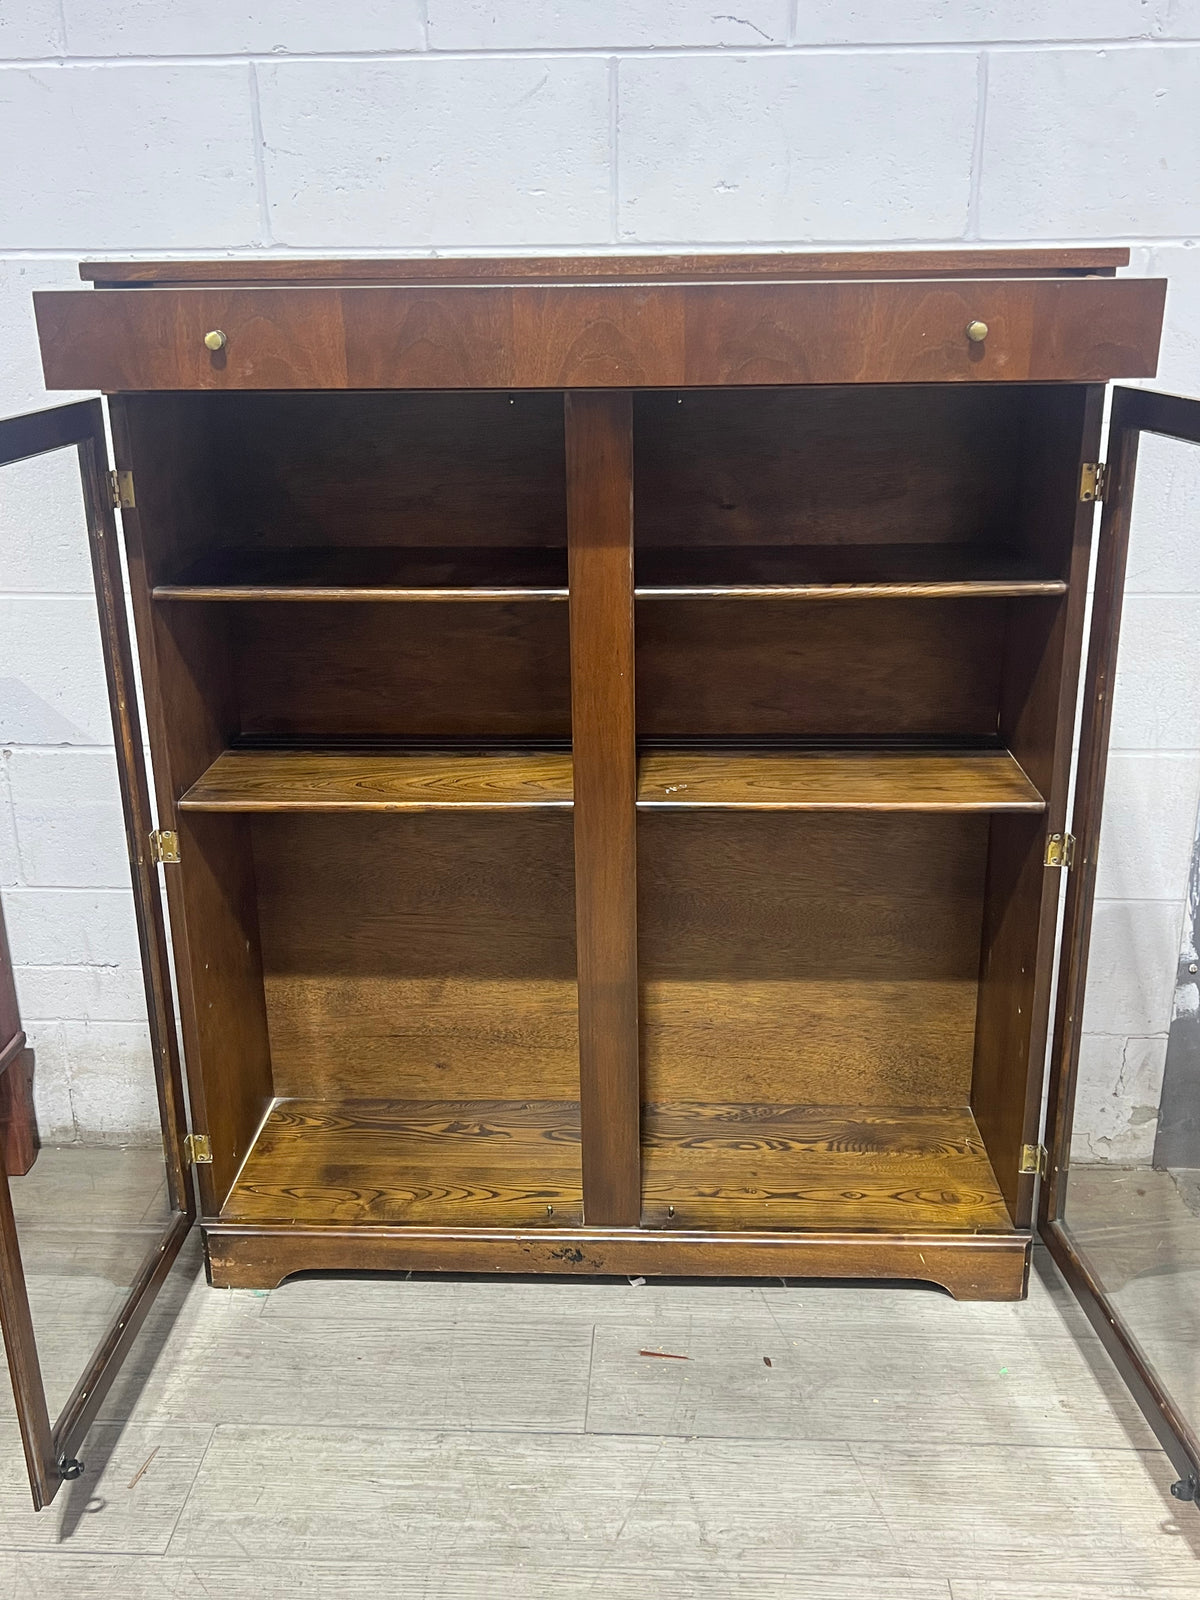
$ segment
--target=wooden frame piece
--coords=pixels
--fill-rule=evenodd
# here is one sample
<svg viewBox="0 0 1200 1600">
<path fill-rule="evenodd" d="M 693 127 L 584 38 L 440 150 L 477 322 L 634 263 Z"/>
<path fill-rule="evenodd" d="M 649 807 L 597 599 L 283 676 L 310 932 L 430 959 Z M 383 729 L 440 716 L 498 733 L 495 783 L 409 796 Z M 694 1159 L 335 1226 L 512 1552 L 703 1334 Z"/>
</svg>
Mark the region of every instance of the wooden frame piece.
<svg viewBox="0 0 1200 1600">
<path fill-rule="evenodd" d="M 585 1276 L 648 1274 L 672 1276 L 885 1278 L 936 1282 L 959 1299 L 1016 1300 L 1025 1294 L 1030 1252 L 1030 1235 L 1018 1232 L 893 1234 L 772 1232 L 700 1233 L 674 1229 L 636 1231 L 622 1228 L 501 1230 L 432 1229 L 417 1227 L 262 1227 L 216 1222 L 205 1225 L 210 1281 L 217 1287 L 271 1288 L 295 1272 L 312 1270 L 548 1273 Z"/>
<path fill-rule="evenodd" d="M 568 393 L 566 417 L 568 531 L 582 1150 L 585 1219 L 592 1225 L 634 1227 L 640 1219 L 639 1053 L 637 1015 L 636 810 L 633 595 L 632 411 L 630 394 Z"/>
<path fill-rule="evenodd" d="M 1068 585 L 1064 596 L 1028 601 L 1011 621 L 1001 707 L 1002 739 L 1046 801 L 1040 827 L 1018 816 L 996 816 L 991 825 L 986 918 L 981 956 L 980 1005 L 972 1102 L 1015 1224 L 1026 1228 L 1032 1223 L 1036 1175 L 1022 1171 L 1022 1146 L 1038 1142 L 1060 892 L 1059 875 L 1044 864 L 1047 837 L 1065 831 L 1071 774 L 1072 746 L 1095 507 L 1078 497 L 1082 464 L 1098 457 L 1104 396 L 1101 386 L 1046 391 L 1030 440 L 1033 490 L 1020 510 L 1027 532 L 1057 551 Z"/>
<path fill-rule="evenodd" d="M 864 250 L 670 255 L 654 254 L 493 258 L 457 257 L 322 260 L 255 258 L 170 262 L 92 261 L 80 263 L 80 278 L 101 287 L 241 283 L 401 282 L 420 283 L 606 281 L 633 282 L 741 278 L 750 279 L 863 278 L 952 275 L 1109 276 L 1130 262 L 1128 248 L 1078 247 L 1055 249 Z"/>
<path fill-rule="evenodd" d="M 38 292 L 34 297 L 47 387 L 114 391 L 348 389 L 617 389 L 649 387 L 829 384 L 1084 382 L 1154 375 L 1165 297 L 1164 279 L 968 278 L 656 283 L 631 292 L 621 284 L 292 286 Z M 965 330 L 978 324 L 988 333 L 973 341 Z M 224 340 L 214 352 L 204 340 L 216 332 Z"/>
</svg>

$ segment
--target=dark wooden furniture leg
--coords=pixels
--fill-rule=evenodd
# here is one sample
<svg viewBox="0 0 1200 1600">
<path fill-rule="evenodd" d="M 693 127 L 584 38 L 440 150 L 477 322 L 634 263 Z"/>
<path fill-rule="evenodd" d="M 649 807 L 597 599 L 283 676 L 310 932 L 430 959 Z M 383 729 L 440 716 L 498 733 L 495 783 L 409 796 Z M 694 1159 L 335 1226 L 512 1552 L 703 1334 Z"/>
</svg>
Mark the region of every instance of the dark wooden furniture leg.
<svg viewBox="0 0 1200 1600">
<path fill-rule="evenodd" d="M 10 1177 L 23 1176 L 32 1167 L 38 1148 L 38 1140 L 32 1095 L 33 1053 L 27 1047 L 21 1026 L 5 924 L 0 908 L 0 1142 L 3 1146 L 5 1167 Z"/>
<path fill-rule="evenodd" d="M 12 1060 L 0 1075 L 0 1139 L 3 1143 L 5 1167 L 11 1177 L 23 1176 L 31 1169 L 37 1154 L 39 1143 L 32 1097 L 33 1052 L 26 1047 L 15 1052 Z"/>
</svg>

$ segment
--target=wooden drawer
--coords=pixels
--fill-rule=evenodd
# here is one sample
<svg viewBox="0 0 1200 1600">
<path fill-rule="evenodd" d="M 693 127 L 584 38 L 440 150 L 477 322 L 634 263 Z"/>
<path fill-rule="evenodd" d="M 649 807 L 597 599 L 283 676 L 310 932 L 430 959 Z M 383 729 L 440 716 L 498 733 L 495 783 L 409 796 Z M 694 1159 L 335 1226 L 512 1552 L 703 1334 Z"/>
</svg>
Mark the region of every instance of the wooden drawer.
<svg viewBox="0 0 1200 1600">
<path fill-rule="evenodd" d="M 1155 375 L 1165 290 L 1162 279 L 993 279 L 708 283 L 617 285 L 384 286 L 46 291 L 35 296 L 47 387 L 103 391 L 347 388 L 525 388 L 1025 381 L 1086 382 Z M 979 321 L 989 330 L 980 343 L 967 338 L 967 326 Z M 215 352 L 205 346 L 205 334 L 220 330 L 226 342 Z"/>
</svg>

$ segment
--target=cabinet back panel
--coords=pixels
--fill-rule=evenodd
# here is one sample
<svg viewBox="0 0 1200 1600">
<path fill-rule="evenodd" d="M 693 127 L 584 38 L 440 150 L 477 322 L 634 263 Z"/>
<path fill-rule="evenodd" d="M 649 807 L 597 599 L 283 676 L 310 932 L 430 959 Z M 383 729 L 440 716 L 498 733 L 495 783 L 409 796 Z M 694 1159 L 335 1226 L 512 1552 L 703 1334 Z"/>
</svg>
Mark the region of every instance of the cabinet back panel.
<svg viewBox="0 0 1200 1600">
<path fill-rule="evenodd" d="M 643 1101 L 753 1101 L 840 1105 L 967 1106 L 970 1097 L 988 818 L 944 815 L 811 816 L 678 814 L 639 817 L 639 973 Z"/>
<path fill-rule="evenodd" d="M 253 829 L 268 1024 L 276 1095 L 314 1098 L 489 1099 L 578 1099 L 578 1069 L 572 828 L 569 814 L 440 815 L 283 816 L 254 820 Z"/>
<path fill-rule="evenodd" d="M 1010 540 L 1029 390 L 1011 389 L 852 386 L 728 391 L 645 392 L 634 395 L 635 515 L 638 542 L 645 545 L 952 542 Z"/>
<path fill-rule="evenodd" d="M 303 608 L 255 603 L 231 608 L 244 733 L 284 735 L 385 737 L 496 736 L 563 739 L 571 736 L 567 606 L 474 603 L 413 605 L 314 603 Z"/>
<path fill-rule="evenodd" d="M 975 599 L 778 602 L 653 600 L 637 604 L 637 687 L 639 732 L 647 736 L 721 735 L 815 737 L 905 735 L 994 736 L 997 730 L 1007 601 Z"/>
<path fill-rule="evenodd" d="M 300 394 L 231 394 L 207 397 L 218 480 L 224 487 L 231 543 L 299 547 L 317 545 L 565 546 L 565 482 L 563 412 L 561 394 L 448 393 Z"/>
</svg>

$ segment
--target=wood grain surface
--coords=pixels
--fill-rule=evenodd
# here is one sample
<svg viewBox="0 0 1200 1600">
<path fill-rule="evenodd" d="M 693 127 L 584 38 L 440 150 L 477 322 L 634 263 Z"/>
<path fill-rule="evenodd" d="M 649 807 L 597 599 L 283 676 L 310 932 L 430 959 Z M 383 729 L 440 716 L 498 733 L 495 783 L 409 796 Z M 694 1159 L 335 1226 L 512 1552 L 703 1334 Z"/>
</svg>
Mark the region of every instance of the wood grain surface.
<svg viewBox="0 0 1200 1600">
<path fill-rule="evenodd" d="M 565 1225 L 583 1220 L 578 1104 L 555 1101 L 411 1101 L 355 1098 L 337 1102 L 290 1099 L 275 1103 L 222 1213 L 223 1219 L 290 1221 L 301 1223 L 439 1223 L 484 1227 Z"/>
<path fill-rule="evenodd" d="M 26 1036 L 22 1027 L 3 909 L 0 905 L 0 1166 L 9 1178 L 23 1176 L 33 1165 L 40 1144 L 33 1095 L 33 1051 L 26 1047 Z"/>
<path fill-rule="evenodd" d="M 645 1107 L 643 1140 L 643 1226 L 709 1227 L 717 1231 L 799 1227 L 828 1232 L 859 1227 L 882 1231 L 1009 1230 L 1009 1219 L 969 1110 L 962 1108 L 864 1108 L 688 1102 Z M 322 1100 L 289 1099 L 276 1102 L 222 1212 L 222 1221 L 296 1222 L 301 1224 L 398 1223 L 467 1227 L 558 1226 L 581 1221 L 579 1107 L 569 1102 Z"/>
<path fill-rule="evenodd" d="M 195 1168 L 203 1212 L 215 1215 L 257 1130 L 272 1095 L 270 1050 L 264 1005 L 250 834 L 238 819 L 177 815 L 177 799 L 221 753 L 238 729 L 238 708 L 223 613 L 200 607 L 155 607 L 149 594 L 156 565 L 207 537 L 215 513 L 205 435 L 179 428 L 179 415 L 157 397 L 119 398 L 110 406 L 116 462 L 135 473 L 137 505 L 121 513 L 153 764 L 159 826 L 178 830 L 183 847 L 181 863 L 161 875 L 168 901 L 193 1128 L 210 1136 L 214 1162 Z"/>
<path fill-rule="evenodd" d="M 901 738 L 907 736 L 994 738 L 996 730 L 1009 600 L 897 598 L 852 606 L 841 600 L 760 600 L 752 607 L 737 599 L 637 601 L 637 695 L 639 735 L 666 740 L 685 736 L 737 738 Z"/>
<path fill-rule="evenodd" d="M 1016 544 L 1030 417 L 1038 412 L 1037 391 L 1026 385 L 849 384 L 819 386 L 642 390 L 634 394 L 635 494 L 639 558 L 660 547 L 703 546 L 732 547 L 951 544 L 1001 547 Z M 815 553 L 795 551 L 795 560 L 816 559 Z"/>
<path fill-rule="evenodd" d="M 1042 812 L 1045 804 L 1009 753 L 1001 750 L 710 749 L 694 746 L 677 750 L 649 749 L 638 758 L 637 806 L 643 809 L 985 811 Z M 332 748 L 235 749 L 224 752 L 179 801 L 179 810 L 213 812 L 503 810 L 545 807 L 569 808 L 573 802 L 571 752 L 552 750 L 385 750 Z"/>
<path fill-rule="evenodd" d="M 579 1078 L 571 817 L 557 809 L 494 814 L 465 811 L 452 818 L 443 814 L 277 815 L 248 819 L 187 817 L 221 827 L 246 827 L 252 833 L 275 1094 L 310 1098 L 391 1096 L 418 1099 L 577 1099 Z"/>
<path fill-rule="evenodd" d="M 638 807 L 644 809 L 703 807 L 734 810 L 1020 811 L 1042 812 L 1045 803 L 1008 752 L 997 750 L 930 752 L 803 749 L 790 751 L 734 750 L 720 753 L 696 747 L 678 750 L 656 749 L 642 752 L 638 765 Z"/>
<path fill-rule="evenodd" d="M 642 812 L 638 824 L 639 953 L 642 1090 L 644 1101 L 691 1100 L 926 1106 L 969 1105 L 988 818 L 982 815 Z"/>
<path fill-rule="evenodd" d="M 441 737 L 559 740 L 571 737 L 568 617 L 566 606 L 484 602 L 399 608 L 385 602 L 354 605 L 320 601 L 302 609 L 265 602 L 217 608 L 227 620 L 240 706 L 241 733 L 306 739 L 347 738 L 435 739 Z M 176 616 L 213 608 L 171 606 L 156 608 Z"/>
<path fill-rule="evenodd" d="M 637 598 L 830 598 L 981 597 L 1055 595 L 1066 592 L 1066 581 L 1038 569 L 1018 552 L 988 546 L 912 544 L 885 546 L 688 546 L 639 548 L 635 565 Z M 510 601 L 567 600 L 566 548 L 336 547 L 304 549 L 227 549 L 204 557 L 152 591 L 157 601 Z"/>
<path fill-rule="evenodd" d="M 728 1229 L 764 1227 L 860 1228 L 902 1232 L 911 1229 L 1006 1230 L 1012 1226 L 971 1113 L 965 1107 L 874 1108 L 794 1104 L 688 1103 L 646 1105 L 643 1109 L 643 1225 Z"/>
<path fill-rule="evenodd" d="M 560 389 L 846 383 L 1082 382 L 1155 375 L 1165 292 L 1164 280 L 1095 278 L 653 284 L 634 290 L 615 285 L 317 287 L 46 291 L 34 295 L 47 387 L 106 391 L 284 389 Z M 977 319 L 991 329 L 983 344 L 968 341 L 965 327 Z M 213 328 L 226 333 L 226 347 L 211 353 L 202 341 Z"/>
<path fill-rule="evenodd" d="M 673 1229 L 494 1229 L 280 1225 L 222 1222 L 204 1227 L 213 1286 L 262 1290 L 275 1288 L 287 1275 L 304 1271 L 509 1273 L 579 1276 L 652 1274 L 673 1277 L 808 1277 L 933 1281 L 963 1300 L 1013 1301 L 1025 1295 L 1030 1249 L 1028 1233 L 943 1231 L 890 1234 L 881 1231 L 743 1230 L 734 1233 Z"/>
<path fill-rule="evenodd" d="M 456 808 L 491 811 L 533 807 L 570 807 L 572 803 L 572 759 L 569 751 L 412 752 L 270 749 L 226 751 L 178 802 L 182 811 L 255 812 L 429 811 Z"/>
<path fill-rule="evenodd" d="M 226 601 L 392 600 L 412 602 L 562 600 L 567 598 L 566 550 L 537 548 L 377 547 L 331 547 L 292 549 L 226 549 L 201 558 L 170 582 L 154 586 L 155 600 Z"/>
<path fill-rule="evenodd" d="M 1057 595 L 1066 591 L 1066 581 L 1042 570 L 1016 552 L 984 545 L 912 543 L 887 546 L 859 545 L 715 546 L 691 544 L 669 547 L 638 547 L 635 564 L 637 598 L 845 599 L 926 597 L 931 598 Z"/>
<path fill-rule="evenodd" d="M 636 844 L 636 767 L 634 673 L 632 414 L 629 394 L 571 393 L 566 398 L 572 721 L 579 1010 L 580 1079 L 585 1213 L 589 1225 L 633 1226 L 639 1216 Z"/>
<path fill-rule="evenodd" d="M 697 254 L 651 254 L 490 258 L 474 257 L 303 259 L 252 258 L 190 261 L 88 261 L 80 264 L 80 278 L 100 284 L 195 284 L 221 282 L 469 282 L 605 280 L 649 281 L 714 277 L 718 278 L 893 277 L 997 273 L 1046 276 L 1112 272 L 1129 262 L 1128 248 L 1084 247 L 1049 249 L 872 250 Z"/>
<path fill-rule="evenodd" d="M 458 549 L 557 549 L 565 570 L 565 462 L 561 395 L 544 392 L 430 391 L 180 393 L 139 402 L 167 407 L 173 429 L 202 439 L 208 464 L 206 490 L 214 507 L 203 542 L 192 545 L 188 559 L 199 559 L 224 546 L 250 554 L 271 550 L 439 549 L 452 561 Z"/>
<path fill-rule="evenodd" d="M 1039 1142 L 1045 1085 L 1048 1020 L 1060 927 L 1060 874 L 1044 865 L 1046 835 L 1067 829 L 1069 815 L 1081 816 L 1082 779 L 1074 778 L 1073 744 L 1095 507 L 1078 499 L 1080 463 L 1099 459 L 1105 394 L 1097 387 L 1047 392 L 1038 447 L 1032 457 L 1025 518 L 1027 544 L 1042 549 L 1069 578 L 1069 592 L 1061 601 L 1031 600 L 1015 606 L 1010 626 L 1000 718 L 1000 734 L 1048 802 L 1042 830 L 1024 827 L 1018 817 L 993 820 L 972 1103 L 1013 1218 L 1021 1227 L 1031 1223 L 1036 1177 L 1020 1173 L 1022 1145 Z M 1103 609 L 1093 602 L 1093 629 Z M 1076 798 L 1067 810 L 1074 781 Z"/>
</svg>

